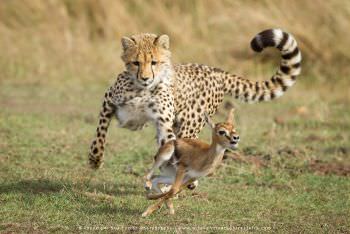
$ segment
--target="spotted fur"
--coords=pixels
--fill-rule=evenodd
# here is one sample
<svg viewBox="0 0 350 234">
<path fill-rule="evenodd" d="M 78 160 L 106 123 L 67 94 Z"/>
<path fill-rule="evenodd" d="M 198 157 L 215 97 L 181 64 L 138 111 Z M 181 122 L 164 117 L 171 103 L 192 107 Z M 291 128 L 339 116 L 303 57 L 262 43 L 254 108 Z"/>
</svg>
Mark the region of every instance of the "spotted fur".
<svg viewBox="0 0 350 234">
<path fill-rule="evenodd" d="M 229 73 L 217 68 L 198 64 L 172 64 L 169 46 L 169 37 L 165 35 L 157 36 L 153 34 L 141 34 L 122 38 L 123 53 L 122 58 L 127 69 L 117 76 L 116 82 L 106 91 L 99 117 L 99 122 L 96 132 L 96 136 L 92 143 L 89 158 L 91 167 L 98 168 L 102 163 L 107 131 L 112 116 L 116 116 L 121 126 L 133 130 L 141 129 L 149 121 L 153 122 L 157 129 L 157 140 L 159 145 L 163 145 L 167 142 L 177 137 L 186 138 L 196 138 L 205 123 L 204 112 L 213 115 L 222 102 L 225 95 L 229 95 L 244 102 L 251 103 L 273 100 L 283 95 L 286 90 L 294 84 L 301 70 L 301 54 L 297 46 L 297 42 L 292 35 L 279 29 L 270 29 L 257 34 L 250 43 L 253 51 L 260 52 L 267 47 L 276 47 L 281 53 L 281 60 L 279 68 L 270 80 L 254 82 L 242 77 Z"/>
</svg>

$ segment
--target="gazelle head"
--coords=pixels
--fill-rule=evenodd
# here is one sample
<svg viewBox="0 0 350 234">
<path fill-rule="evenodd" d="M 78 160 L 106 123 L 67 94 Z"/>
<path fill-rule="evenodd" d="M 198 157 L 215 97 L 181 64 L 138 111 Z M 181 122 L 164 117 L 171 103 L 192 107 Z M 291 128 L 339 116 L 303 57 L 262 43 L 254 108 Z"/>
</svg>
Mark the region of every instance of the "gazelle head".
<svg viewBox="0 0 350 234">
<path fill-rule="evenodd" d="M 220 122 L 215 124 L 213 123 L 208 115 L 206 115 L 206 119 L 207 123 L 212 129 L 212 141 L 216 143 L 227 149 L 237 149 L 240 138 L 236 131 L 234 121 L 234 109 L 232 108 L 229 113 L 225 122 Z"/>
</svg>

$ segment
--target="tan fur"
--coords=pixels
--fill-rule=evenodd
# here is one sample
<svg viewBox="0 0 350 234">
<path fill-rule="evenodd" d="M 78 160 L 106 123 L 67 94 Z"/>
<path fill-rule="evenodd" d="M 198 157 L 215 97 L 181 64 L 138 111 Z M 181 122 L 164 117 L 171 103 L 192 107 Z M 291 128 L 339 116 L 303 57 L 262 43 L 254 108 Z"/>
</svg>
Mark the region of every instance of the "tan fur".
<svg viewBox="0 0 350 234">
<path fill-rule="evenodd" d="M 158 186 L 162 183 L 156 182 L 155 184 L 154 180 L 158 180 L 159 177 L 169 180 L 174 179 L 173 184 L 169 192 L 164 193 L 152 194 L 147 195 L 148 199 L 162 199 L 154 205 L 150 206 L 143 214 L 143 216 L 149 215 L 161 207 L 162 203 L 166 201 L 168 205 L 171 198 L 189 184 L 201 177 L 211 174 L 220 163 L 224 154 L 225 149 L 236 149 L 239 141 L 239 136 L 237 135 L 233 121 L 233 110 L 230 110 L 227 121 L 223 123 L 219 123 L 215 125 L 211 123 L 210 119 L 207 116 L 207 121 L 212 128 L 212 141 L 210 145 L 197 139 L 176 139 L 178 140 L 168 142 L 159 149 L 155 157 L 155 162 L 152 168 L 146 176 L 146 189 L 151 190 L 153 185 Z M 163 172 L 158 176 L 153 177 L 154 172 L 158 167 Z M 171 208 L 171 213 L 175 213 L 171 202 Z M 157 187 L 156 190 L 160 191 Z M 172 184 L 170 182 L 166 184 Z"/>
</svg>

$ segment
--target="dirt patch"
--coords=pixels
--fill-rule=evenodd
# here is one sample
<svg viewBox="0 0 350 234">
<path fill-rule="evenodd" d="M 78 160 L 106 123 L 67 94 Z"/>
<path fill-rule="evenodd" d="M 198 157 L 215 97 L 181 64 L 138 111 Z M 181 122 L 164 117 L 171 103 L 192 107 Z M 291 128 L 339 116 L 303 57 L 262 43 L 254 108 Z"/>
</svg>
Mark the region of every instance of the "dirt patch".
<svg viewBox="0 0 350 234">
<path fill-rule="evenodd" d="M 346 137 L 344 135 L 338 134 L 332 137 L 326 137 L 314 134 L 311 134 L 304 138 L 305 142 L 317 142 L 324 143 L 328 141 L 341 141 L 346 139 Z"/>
<path fill-rule="evenodd" d="M 332 146 L 334 147 L 329 147 L 324 150 L 324 153 L 327 154 L 333 154 L 348 155 L 350 152 L 350 148 L 349 148 L 345 146 Z"/>
<path fill-rule="evenodd" d="M 225 152 L 225 159 L 228 158 L 233 160 L 237 162 L 254 165 L 257 169 L 263 168 L 267 166 L 268 162 L 271 158 L 271 156 L 267 154 L 268 155 L 251 155 L 253 154 L 248 155 L 244 154 L 242 155 L 238 153 L 234 152 Z"/>
<path fill-rule="evenodd" d="M 350 176 L 350 167 L 349 163 L 348 165 L 342 163 L 336 162 L 329 163 L 327 162 L 323 162 L 320 160 L 312 160 L 309 165 L 310 170 L 319 174 L 324 175 L 332 175 L 332 174 L 340 176 Z"/>
<path fill-rule="evenodd" d="M 286 147 L 283 147 L 277 150 L 277 154 L 280 156 L 285 156 L 298 157 L 303 155 L 305 153 L 301 150 L 296 148 L 292 148 L 288 146 L 284 146 Z"/>
<path fill-rule="evenodd" d="M 208 201 L 208 193 L 204 192 L 192 192 L 191 195 L 191 197 L 195 197 L 199 199 L 206 200 Z"/>
<path fill-rule="evenodd" d="M 326 141 L 328 139 L 326 138 L 315 134 L 311 134 L 307 136 L 307 138 L 306 136 L 304 140 L 307 142 L 320 142 L 322 143 Z"/>
<path fill-rule="evenodd" d="M 142 176 L 137 172 L 134 170 L 132 165 L 128 165 L 124 168 L 123 173 L 131 175 L 138 177 Z"/>
<path fill-rule="evenodd" d="M 115 197 L 111 195 L 102 193 L 95 190 L 94 192 L 83 192 L 76 190 L 74 190 L 75 192 L 84 196 L 96 202 L 107 202 L 113 204 Z"/>
</svg>

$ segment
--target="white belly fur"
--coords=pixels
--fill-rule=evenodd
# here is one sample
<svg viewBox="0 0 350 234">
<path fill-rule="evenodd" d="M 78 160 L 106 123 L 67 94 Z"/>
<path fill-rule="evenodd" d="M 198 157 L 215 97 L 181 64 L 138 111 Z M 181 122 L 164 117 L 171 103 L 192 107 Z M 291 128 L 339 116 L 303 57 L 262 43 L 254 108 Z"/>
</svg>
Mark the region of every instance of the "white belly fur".
<svg viewBox="0 0 350 234">
<path fill-rule="evenodd" d="M 206 172 L 200 172 L 193 170 L 189 170 L 186 174 L 191 178 L 198 178 L 202 177 L 206 175 Z"/>
<path fill-rule="evenodd" d="M 137 130 L 142 128 L 146 123 L 149 119 L 147 115 L 145 110 L 145 106 L 140 103 L 137 98 L 135 98 L 122 105 L 117 107 L 117 109 L 116 116 L 118 120 L 121 127 L 127 128 L 131 130 Z"/>
</svg>

